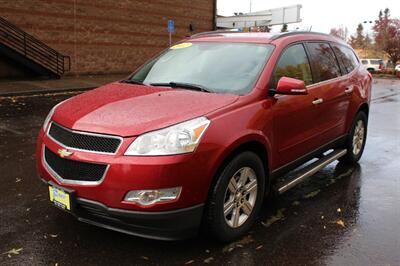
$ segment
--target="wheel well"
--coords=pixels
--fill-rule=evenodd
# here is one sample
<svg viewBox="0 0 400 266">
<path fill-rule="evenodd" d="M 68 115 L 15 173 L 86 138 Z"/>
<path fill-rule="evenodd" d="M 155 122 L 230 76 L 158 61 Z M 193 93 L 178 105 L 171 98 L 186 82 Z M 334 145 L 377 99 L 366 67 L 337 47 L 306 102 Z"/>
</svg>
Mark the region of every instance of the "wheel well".
<svg viewBox="0 0 400 266">
<path fill-rule="evenodd" d="M 232 151 L 230 153 L 222 162 L 218 167 L 216 172 L 215 173 L 209 189 L 209 194 L 217 181 L 218 178 L 228 163 L 237 155 L 243 152 L 247 151 L 251 151 L 255 153 L 255 154 L 259 156 L 263 163 L 264 169 L 267 177 L 268 175 L 268 156 L 267 151 L 264 145 L 261 143 L 257 141 L 250 141 L 252 142 L 247 142 L 237 147 Z M 267 179 L 266 181 L 266 185 L 269 183 Z"/>
<path fill-rule="evenodd" d="M 368 117 L 369 113 L 369 107 L 367 103 L 363 103 L 359 108 L 357 112 L 357 113 L 361 111 L 363 111 Z"/>
</svg>

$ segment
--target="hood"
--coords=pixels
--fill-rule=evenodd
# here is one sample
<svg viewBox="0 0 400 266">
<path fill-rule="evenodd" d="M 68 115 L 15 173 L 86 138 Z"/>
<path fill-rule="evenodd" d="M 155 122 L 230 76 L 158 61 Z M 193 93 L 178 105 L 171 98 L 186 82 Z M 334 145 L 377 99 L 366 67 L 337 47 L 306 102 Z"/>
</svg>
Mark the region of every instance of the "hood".
<svg viewBox="0 0 400 266">
<path fill-rule="evenodd" d="M 206 93 L 188 90 L 136 85 L 119 83 L 111 83 L 94 90 L 81 94 L 70 99 L 60 105 L 56 110 L 53 116 L 54 121 L 66 127 L 76 130 L 123 136 L 123 137 L 139 135 L 146 132 L 166 127 L 190 119 L 201 116 L 230 104 L 236 100 L 238 96 L 227 94 Z"/>
</svg>

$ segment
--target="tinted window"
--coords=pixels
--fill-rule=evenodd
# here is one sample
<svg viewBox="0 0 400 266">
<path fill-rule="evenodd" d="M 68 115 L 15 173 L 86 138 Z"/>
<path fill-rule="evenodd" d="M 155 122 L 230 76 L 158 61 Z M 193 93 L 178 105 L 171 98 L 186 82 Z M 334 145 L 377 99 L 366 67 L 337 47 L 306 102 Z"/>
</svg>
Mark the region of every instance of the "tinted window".
<svg viewBox="0 0 400 266">
<path fill-rule="evenodd" d="M 329 45 L 330 44 L 324 43 L 307 43 L 307 46 L 310 53 L 311 59 L 311 66 L 313 71 L 314 77 L 314 81 L 317 82 L 323 81 L 335 78 L 341 75 L 340 69 L 337 62 L 336 58 L 332 50 Z"/>
<path fill-rule="evenodd" d="M 338 59 L 343 65 L 346 73 L 348 73 L 352 71 L 358 64 L 358 60 L 354 53 L 350 48 L 334 44 L 332 46 L 336 55 Z"/>
<path fill-rule="evenodd" d="M 362 60 L 363 61 L 361 61 L 363 65 L 364 63 L 364 65 L 368 64 L 368 60 Z"/>
<path fill-rule="evenodd" d="M 278 81 L 282 76 L 299 79 L 304 81 L 306 85 L 312 84 L 312 78 L 311 71 L 308 59 L 302 44 L 297 44 L 291 46 L 284 50 L 279 60 L 273 76 L 273 87 L 276 87 Z"/>
</svg>

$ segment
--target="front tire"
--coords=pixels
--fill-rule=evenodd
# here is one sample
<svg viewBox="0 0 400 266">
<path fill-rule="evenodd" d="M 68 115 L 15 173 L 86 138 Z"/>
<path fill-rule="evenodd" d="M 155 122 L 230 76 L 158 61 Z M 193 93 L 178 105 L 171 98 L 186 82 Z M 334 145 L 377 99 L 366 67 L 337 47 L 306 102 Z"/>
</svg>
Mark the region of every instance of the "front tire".
<svg viewBox="0 0 400 266">
<path fill-rule="evenodd" d="M 340 162 L 351 163 L 355 163 L 359 161 L 363 153 L 366 141 L 367 135 L 367 125 L 368 119 L 366 114 L 362 111 L 357 113 L 357 114 L 354 120 L 350 133 L 347 138 L 346 143 L 344 147 L 347 151 L 346 155 L 340 158 Z"/>
<path fill-rule="evenodd" d="M 206 229 L 216 238 L 224 242 L 228 242 L 236 239 L 244 235 L 251 227 L 254 223 L 260 210 L 264 196 L 265 182 L 265 171 L 261 160 L 254 152 L 243 152 L 232 159 L 223 170 L 211 192 L 206 211 Z"/>
</svg>

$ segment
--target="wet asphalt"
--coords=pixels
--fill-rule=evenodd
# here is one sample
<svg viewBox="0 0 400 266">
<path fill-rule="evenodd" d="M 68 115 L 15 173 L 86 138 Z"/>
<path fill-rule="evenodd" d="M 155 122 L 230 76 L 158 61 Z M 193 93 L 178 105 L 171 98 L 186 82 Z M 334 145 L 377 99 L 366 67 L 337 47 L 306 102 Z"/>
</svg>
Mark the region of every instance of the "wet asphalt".
<svg viewBox="0 0 400 266">
<path fill-rule="evenodd" d="M 99 228 L 78 222 L 73 217 L 50 205 L 48 201 L 47 189 L 35 174 L 35 146 L 36 136 L 44 118 L 54 104 L 74 94 L 42 95 L 14 98 L 0 98 L 0 265 L 139 265 L 143 264 L 160 265 L 172 264 L 177 265 L 220 264 L 235 265 L 400 265 L 400 80 L 389 80 L 379 79 L 374 82 L 367 143 L 363 156 L 359 164 L 351 166 L 333 163 L 299 186 L 266 203 L 260 218 L 249 234 L 239 241 L 229 244 L 218 243 L 203 235 L 193 239 L 175 242 L 167 242 L 143 239 Z"/>
</svg>

